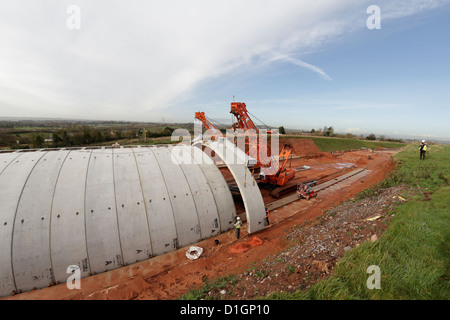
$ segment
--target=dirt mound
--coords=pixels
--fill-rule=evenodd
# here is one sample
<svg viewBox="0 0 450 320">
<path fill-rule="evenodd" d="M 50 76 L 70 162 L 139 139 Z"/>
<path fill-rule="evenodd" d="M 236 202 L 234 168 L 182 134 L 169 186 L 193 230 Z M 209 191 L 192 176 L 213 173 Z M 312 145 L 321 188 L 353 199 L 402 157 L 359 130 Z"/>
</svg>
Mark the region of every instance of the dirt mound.
<svg viewBox="0 0 450 320">
<path fill-rule="evenodd" d="M 286 139 L 280 139 L 280 151 L 281 149 L 285 143 L 290 144 L 293 146 L 293 153 L 298 156 L 314 155 L 318 155 L 322 154 L 322 152 L 317 146 L 312 139 L 289 138 L 288 138 Z"/>
<path fill-rule="evenodd" d="M 253 247 L 259 246 L 263 244 L 262 240 L 257 237 L 253 237 L 252 240 L 234 245 L 230 247 L 229 252 L 232 253 L 242 253 Z"/>
</svg>

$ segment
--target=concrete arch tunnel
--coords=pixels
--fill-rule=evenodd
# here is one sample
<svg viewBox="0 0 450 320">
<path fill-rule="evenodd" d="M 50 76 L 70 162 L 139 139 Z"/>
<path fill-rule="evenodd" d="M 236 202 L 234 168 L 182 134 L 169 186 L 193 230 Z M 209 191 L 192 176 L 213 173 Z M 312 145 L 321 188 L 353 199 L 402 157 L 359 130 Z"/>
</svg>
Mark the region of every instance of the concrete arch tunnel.
<svg viewBox="0 0 450 320">
<path fill-rule="evenodd" d="M 107 271 L 150 258 L 197 242 L 233 228 L 236 211 L 230 190 L 220 170 L 199 148 L 186 146 L 170 147 L 91 148 L 5 152 L 0 153 L 0 296 L 46 287 L 50 284 L 65 282 L 69 276 L 68 267 L 74 265 L 79 266 L 82 277 Z M 263 228 L 264 206 L 260 192 L 244 180 L 251 176 L 246 165 L 230 163 L 229 167 L 239 185 L 245 204 L 249 233 L 255 232 Z M 181 151 L 194 161 L 188 163 L 178 163 L 173 160 L 174 151 Z M 215 144 L 216 152 L 221 152 Z"/>
</svg>

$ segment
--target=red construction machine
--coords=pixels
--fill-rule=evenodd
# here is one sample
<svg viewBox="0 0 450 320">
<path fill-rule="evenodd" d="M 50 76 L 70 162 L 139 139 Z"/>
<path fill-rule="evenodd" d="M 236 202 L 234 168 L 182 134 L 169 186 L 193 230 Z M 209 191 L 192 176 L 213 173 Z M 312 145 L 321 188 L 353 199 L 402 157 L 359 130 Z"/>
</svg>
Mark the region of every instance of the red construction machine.
<svg viewBox="0 0 450 320">
<path fill-rule="evenodd" d="M 216 137 L 222 137 L 224 136 L 220 130 L 216 128 L 212 122 L 206 118 L 205 113 L 203 112 L 196 112 L 195 115 L 195 119 L 197 119 L 201 121 L 205 127 L 207 131 L 209 131 L 212 136 L 212 140 L 215 140 Z"/>
<path fill-rule="evenodd" d="M 278 156 L 271 155 L 271 151 L 267 143 L 267 138 L 271 138 L 271 131 L 264 132 L 269 136 L 262 139 L 260 131 L 249 115 L 245 103 L 239 102 L 231 102 L 231 112 L 237 120 L 231 127 L 235 132 L 240 129 L 243 130 L 245 141 L 245 152 L 249 155 L 256 158 L 257 162 L 256 166 L 261 171 L 259 182 L 270 185 L 272 189 L 272 196 L 278 197 L 281 192 L 286 192 L 296 187 L 296 183 L 289 183 L 295 176 L 296 170 L 291 168 L 287 168 L 287 163 L 291 156 L 293 150 L 293 146 L 289 144 L 284 144 L 282 149 Z M 195 112 L 195 118 L 201 121 L 205 127 L 212 135 L 223 136 L 223 134 L 208 120 L 203 112 Z M 272 159 L 268 164 L 260 158 L 260 150 Z M 269 168 L 278 168 L 275 172 Z M 264 174 L 265 169 L 270 174 Z"/>
<path fill-rule="evenodd" d="M 303 198 L 307 200 L 308 200 L 313 197 L 317 196 L 317 191 L 316 193 L 313 187 L 317 184 L 317 181 L 309 181 L 311 182 L 307 182 L 299 184 L 297 188 L 297 193 L 299 196 L 299 198 Z"/>
<path fill-rule="evenodd" d="M 257 164 L 264 173 L 264 168 L 273 167 L 278 168 L 276 172 L 272 174 L 263 175 L 260 181 L 263 183 L 267 183 L 276 186 L 284 186 L 295 177 L 296 169 L 286 168 L 287 162 L 292 154 L 293 146 L 289 144 L 284 144 L 282 149 L 278 157 L 271 155 L 271 151 L 269 147 L 266 143 L 268 139 L 261 139 L 260 130 L 254 123 L 250 117 L 246 107 L 246 104 L 241 102 L 231 102 L 231 109 L 230 113 L 234 115 L 236 119 L 236 123 L 232 125 L 234 129 L 241 129 L 245 132 L 254 132 L 256 135 L 256 139 L 249 139 L 249 142 L 246 142 L 246 152 L 257 155 Z M 260 149 L 263 149 L 267 156 L 271 156 L 272 160 L 269 164 L 265 164 L 260 157 Z M 267 131 L 266 134 L 270 135 L 272 131 Z"/>
</svg>

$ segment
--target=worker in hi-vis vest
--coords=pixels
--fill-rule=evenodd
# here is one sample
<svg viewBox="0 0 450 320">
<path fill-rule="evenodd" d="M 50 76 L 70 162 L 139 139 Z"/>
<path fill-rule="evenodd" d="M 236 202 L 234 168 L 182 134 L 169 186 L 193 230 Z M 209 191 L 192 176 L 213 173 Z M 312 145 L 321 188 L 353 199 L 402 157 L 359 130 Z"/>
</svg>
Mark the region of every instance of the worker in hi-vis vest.
<svg viewBox="0 0 450 320">
<path fill-rule="evenodd" d="M 422 142 L 419 147 L 420 153 L 420 160 L 425 160 L 425 156 L 427 149 L 428 151 L 428 146 L 425 141 L 426 140 L 422 140 Z"/>
<path fill-rule="evenodd" d="M 242 222 L 239 217 L 237 217 L 237 221 L 234 225 L 236 228 L 236 238 L 239 239 L 240 233 L 240 229 L 242 225 Z"/>
</svg>

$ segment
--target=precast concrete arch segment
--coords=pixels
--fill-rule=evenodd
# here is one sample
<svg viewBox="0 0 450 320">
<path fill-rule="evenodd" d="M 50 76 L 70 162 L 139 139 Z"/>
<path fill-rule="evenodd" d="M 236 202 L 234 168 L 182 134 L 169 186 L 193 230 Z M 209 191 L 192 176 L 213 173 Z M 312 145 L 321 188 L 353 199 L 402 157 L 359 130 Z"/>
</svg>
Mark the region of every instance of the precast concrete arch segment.
<svg viewBox="0 0 450 320">
<path fill-rule="evenodd" d="M 12 160 L 2 172 L 0 176 L 0 213 L 1 215 L 0 230 L 0 295 L 2 296 L 11 294 L 16 288 L 16 282 L 14 274 L 12 255 L 14 227 L 16 226 L 16 214 L 19 202 L 21 198 L 22 192 L 30 174 L 38 161 L 46 153 L 38 151 L 24 153 Z M 34 204 L 30 202 L 30 211 L 34 211 Z M 18 223 L 25 223 L 24 219 L 18 221 Z"/>
<path fill-rule="evenodd" d="M 220 138 L 216 141 L 207 143 L 204 145 L 210 148 L 222 159 L 229 169 L 233 176 L 239 188 L 239 190 L 243 200 L 246 213 L 248 233 L 253 233 L 263 229 L 264 227 L 265 211 L 265 207 L 261 193 L 257 184 L 247 166 L 252 158 L 246 157 L 245 153 L 237 147 L 231 143 L 225 138 Z"/>
<path fill-rule="evenodd" d="M 144 197 L 137 163 L 133 152 L 129 149 L 119 148 L 121 149 L 113 149 L 114 182 L 115 197 L 121 247 L 123 255 L 122 259 L 124 264 L 131 264 L 149 258 L 153 254 L 149 230 L 147 212 L 144 202 Z"/>
<path fill-rule="evenodd" d="M 92 273 L 89 265 L 86 238 L 86 215 L 85 210 L 86 188 L 86 181 L 89 164 L 92 154 L 92 150 L 74 150 L 70 152 L 61 168 L 55 187 L 52 204 L 50 228 L 51 232 L 50 241 L 50 250 L 52 262 L 52 270 L 56 282 L 65 282 L 68 276 L 66 268 L 70 265 L 75 265 L 80 267 L 80 276 L 85 277 Z M 0 174 L 0 181 L 3 179 Z"/>
<path fill-rule="evenodd" d="M 192 161 L 188 163 L 181 163 L 180 166 L 182 169 L 190 188 L 194 201 L 199 221 L 200 235 L 202 239 L 208 238 L 218 234 L 220 230 L 220 224 L 217 206 L 210 186 L 201 168 Z M 188 153 L 192 159 L 193 147 L 187 146 L 183 147 L 183 150 Z"/>
<path fill-rule="evenodd" d="M 78 266 L 82 278 L 139 261 L 192 244 L 230 229 L 236 213 L 231 193 L 225 179 L 212 161 L 185 163 L 173 161 L 172 152 L 182 149 L 192 160 L 201 150 L 194 147 L 172 147 L 94 148 L 20 152 L 0 152 L 0 297 L 16 292 L 23 292 L 57 283 L 64 283 L 71 275 L 69 266 Z"/>
<path fill-rule="evenodd" d="M 196 146 L 192 146 L 190 152 L 193 158 L 193 162 L 198 165 L 203 172 L 214 196 L 218 212 L 221 231 L 226 231 L 233 227 L 233 220 L 236 215 L 236 211 L 231 193 L 225 179 L 209 156 Z"/>
<path fill-rule="evenodd" d="M 158 255 L 177 249 L 178 241 L 177 231 L 175 223 L 173 211 L 164 177 L 158 162 L 151 148 L 133 148 L 133 151 L 139 172 L 140 179 L 147 215 L 147 222 L 150 236 L 150 240 L 152 247 L 152 255 Z"/>
<path fill-rule="evenodd" d="M 37 162 L 24 185 L 20 199 L 17 206 L 12 241 L 12 264 L 16 285 L 22 291 L 26 291 L 31 290 L 35 287 L 43 287 L 51 283 L 55 282 L 52 270 L 50 247 L 50 229 L 51 209 L 55 186 L 61 168 L 69 152 L 67 151 L 56 151 L 52 152 L 48 152 Z M 33 279 L 33 281 L 28 281 L 28 279 Z"/>
<path fill-rule="evenodd" d="M 113 162 L 112 149 L 105 150 L 99 149 L 92 151 L 86 177 L 85 206 L 85 218 L 87 250 L 90 267 L 92 272 L 98 273 L 117 268 L 123 265 L 122 253 L 117 215 L 115 195 L 114 166 Z"/>
</svg>

